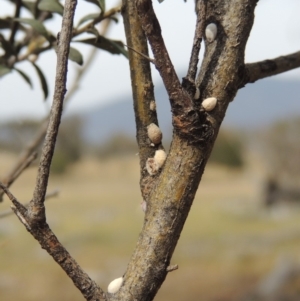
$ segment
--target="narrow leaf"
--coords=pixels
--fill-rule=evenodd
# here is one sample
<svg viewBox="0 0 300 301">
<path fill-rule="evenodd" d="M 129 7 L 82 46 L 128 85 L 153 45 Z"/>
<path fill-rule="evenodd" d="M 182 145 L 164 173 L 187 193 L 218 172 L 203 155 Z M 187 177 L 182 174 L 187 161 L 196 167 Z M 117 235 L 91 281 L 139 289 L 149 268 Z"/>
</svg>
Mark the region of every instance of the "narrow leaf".
<svg viewBox="0 0 300 301">
<path fill-rule="evenodd" d="M 104 13 L 105 11 L 105 0 L 98 0 L 100 9 L 101 9 L 101 12 Z"/>
<path fill-rule="evenodd" d="M 69 55 L 69 59 L 79 64 L 80 65 L 84 64 L 83 63 L 83 58 L 81 53 L 76 49 L 72 47 L 70 47 Z"/>
<path fill-rule="evenodd" d="M 11 69 L 10 69 L 5 66 L 0 64 L 0 77 L 2 77 L 11 72 Z"/>
<path fill-rule="evenodd" d="M 94 14 L 89 14 L 80 19 L 77 25 L 77 28 L 82 24 L 90 20 L 93 20 L 97 18 L 98 16 L 99 18 L 99 13 L 92 13 Z"/>
<path fill-rule="evenodd" d="M 128 54 L 124 47 L 124 44 L 120 41 L 112 40 L 105 38 L 102 36 L 98 37 L 100 38 L 92 38 L 81 40 L 73 41 L 75 42 L 79 42 L 87 44 L 92 45 L 100 49 L 106 50 L 107 51 L 113 54 L 122 54 L 126 57 L 128 57 Z"/>
<path fill-rule="evenodd" d="M 28 75 L 24 73 L 24 72 L 19 69 L 15 68 L 12 68 L 19 73 L 24 80 L 28 83 L 31 88 L 33 88 L 33 86 L 31 80 L 28 76 Z"/>
<path fill-rule="evenodd" d="M 48 33 L 45 27 L 42 22 L 41 22 L 37 20 L 26 18 L 15 18 L 15 20 L 20 21 L 18 22 L 24 23 L 29 25 L 37 32 L 43 36 L 48 39 Z"/>
<path fill-rule="evenodd" d="M 47 99 L 48 95 L 48 86 L 46 80 L 42 71 L 41 70 L 35 63 L 31 62 L 35 69 L 39 77 L 42 89 L 43 89 L 44 97 L 45 101 Z"/>
<path fill-rule="evenodd" d="M 98 30 L 94 27 L 92 28 L 90 28 L 86 31 L 89 33 L 91 33 L 95 35 L 96 37 L 96 39 L 98 39 L 100 35 L 99 34 Z"/>
<path fill-rule="evenodd" d="M 84 0 L 91 3 L 92 3 L 96 5 L 100 8 L 101 8 L 99 4 L 99 1 L 97 0 Z"/>
<path fill-rule="evenodd" d="M 22 1 L 23 4 L 25 8 L 29 10 L 33 16 L 35 15 L 36 7 L 36 3 L 31 1 Z"/>
<path fill-rule="evenodd" d="M 38 7 L 40 10 L 52 12 L 57 13 L 61 15 L 63 15 L 63 13 L 64 7 L 56 0 L 41 0 L 43 1 L 39 2 Z"/>
</svg>

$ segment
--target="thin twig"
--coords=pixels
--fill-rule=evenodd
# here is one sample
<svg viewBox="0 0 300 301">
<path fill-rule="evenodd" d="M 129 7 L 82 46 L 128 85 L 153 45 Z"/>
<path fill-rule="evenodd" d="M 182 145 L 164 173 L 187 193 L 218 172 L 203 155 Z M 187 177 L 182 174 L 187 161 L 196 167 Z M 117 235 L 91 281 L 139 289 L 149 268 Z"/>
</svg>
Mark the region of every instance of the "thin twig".
<svg viewBox="0 0 300 301">
<path fill-rule="evenodd" d="M 72 36 L 73 23 L 73 19 L 77 2 L 77 0 L 66 1 L 62 23 L 62 27 L 60 35 L 60 40 L 57 51 L 57 65 L 53 103 L 51 109 L 49 123 L 42 151 L 37 178 L 36 185 L 30 207 L 35 208 L 33 211 L 38 215 L 42 213 L 44 205 L 43 205 L 46 193 L 50 171 L 51 164 L 59 128 L 63 107 L 63 103 L 66 90 L 67 70 L 69 49 Z"/>
<path fill-rule="evenodd" d="M 21 174 L 24 170 L 30 166 L 33 161 L 37 158 L 37 152 L 34 152 L 33 154 L 26 159 L 20 167 L 20 168 L 16 170 L 16 171 L 6 182 L 7 187 L 11 187 L 10 186 Z"/>
<path fill-rule="evenodd" d="M 29 155 L 25 157 L 22 158 L 24 159 L 20 161 L 18 165 L 14 166 L 14 167 L 3 182 L 5 183 L 7 187 L 10 187 L 13 182 L 22 174 L 25 169 L 29 167 L 32 162 L 37 158 L 37 154 L 35 151 Z M 3 200 L 3 197 L 4 191 L 0 189 L 0 202 L 4 201 Z"/>
<path fill-rule="evenodd" d="M 46 194 L 45 199 L 46 200 L 53 198 L 57 196 L 58 196 L 59 192 L 59 189 L 55 189 L 57 190 L 54 190 Z M 0 212 L 0 219 L 11 215 L 14 213 L 12 210 L 7 210 Z M 27 204 L 23 205 L 27 208 L 29 204 L 28 202 Z"/>
<path fill-rule="evenodd" d="M 282 56 L 272 59 L 262 61 L 248 64 L 245 65 L 245 76 L 242 83 L 241 82 L 241 87 L 248 83 L 253 83 L 258 80 L 264 78 L 282 73 L 300 67 L 300 51 L 293 53 L 288 55 Z"/>
<path fill-rule="evenodd" d="M 35 136 L 32 140 L 21 153 L 19 157 L 14 165 L 3 181 L 8 187 L 11 185 L 10 182 L 14 182 L 21 173 L 18 172 L 27 160 L 29 160 L 28 158 L 32 156 L 38 147 L 42 142 L 44 140 L 47 129 L 48 122 L 49 116 L 47 116 L 41 123 L 38 131 Z M 97 48 L 92 48 L 92 49 L 82 68 L 78 68 L 75 77 L 71 86 L 69 89 L 64 101 L 65 106 L 72 97 L 79 88 L 79 83 L 81 79 L 87 71 L 95 57 L 98 50 Z M 105 19 L 103 23 L 101 30 L 101 34 L 104 35 L 106 34 L 112 22 L 111 19 Z M 4 192 L 0 190 L 0 201 L 1 203 Z M 16 176 L 17 173 L 19 174 Z"/>
<path fill-rule="evenodd" d="M 174 264 L 176 265 L 171 265 L 167 267 L 167 272 L 171 272 L 177 270 L 179 268 L 178 264 Z"/>
<path fill-rule="evenodd" d="M 27 208 L 23 205 L 16 199 L 5 185 L 1 182 L 0 183 L 0 187 L 8 197 L 11 201 L 15 207 L 22 215 L 26 215 L 27 213 Z"/>
<path fill-rule="evenodd" d="M 12 26 L 9 41 L 9 42 L 12 46 L 14 44 L 15 36 L 15 35 L 17 31 L 19 26 L 19 22 L 15 21 L 12 21 Z M 15 6 L 15 13 L 14 18 L 18 18 L 20 14 L 22 2 L 21 0 L 17 0 Z"/>
<path fill-rule="evenodd" d="M 146 59 L 150 62 L 154 64 L 155 66 L 155 60 L 144 54 L 137 50 L 136 50 L 133 48 L 129 46 L 124 44 L 124 46 L 140 55 L 141 56 Z"/>
<path fill-rule="evenodd" d="M 190 60 L 187 74 L 186 78 L 191 82 L 195 82 L 196 75 L 197 71 L 197 67 L 199 60 L 199 55 L 201 47 L 201 44 L 204 33 L 205 26 L 206 8 L 206 1 L 204 0 L 199 0 L 199 6 L 200 6 L 197 12 L 197 16 L 195 33 L 194 38 L 192 50 Z"/>
<path fill-rule="evenodd" d="M 121 6 L 117 6 L 113 8 L 112 8 L 104 13 L 104 14 L 99 16 L 99 17 L 92 21 L 86 24 L 86 25 L 79 29 L 73 32 L 73 37 L 75 37 L 85 32 L 89 29 L 94 27 L 97 24 L 102 21 L 111 17 L 117 13 L 119 13 L 121 10 Z"/>
<path fill-rule="evenodd" d="M 140 182 L 141 191 L 144 201 L 147 201 L 153 186 L 155 185 L 156 179 L 150 176 L 148 172 L 146 172 L 145 167 L 147 159 L 154 156 L 155 151 L 163 145 L 161 143 L 153 147 L 147 141 L 149 140 L 147 132 L 147 128 L 151 123 L 158 124 L 154 91 L 154 87 L 151 74 L 150 62 L 155 64 L 155 61 L 149 57 L 147 40 L 137 13 L 137 9 L 135 3 L 129 0 L 124 0 L 122 10 L 127 44 L 127 47 L 133 51 L 129 51 L 129 62 L 132 86 L 132 92 L 136 125 L 136 136 L 139 149 L 140 169 L 140 173 L 141 177 Z"/>
</svg>

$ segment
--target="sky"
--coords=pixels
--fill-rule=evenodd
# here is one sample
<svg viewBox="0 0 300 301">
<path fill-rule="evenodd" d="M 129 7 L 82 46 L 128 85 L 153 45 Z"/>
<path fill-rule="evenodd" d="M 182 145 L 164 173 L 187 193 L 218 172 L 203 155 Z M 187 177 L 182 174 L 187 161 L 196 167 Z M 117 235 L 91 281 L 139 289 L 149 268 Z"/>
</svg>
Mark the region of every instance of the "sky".
<svg viewBox="0 0 300 301">
<path fill-rule="evenodd" d="M 245 57 L 247 63 L 273 58 L 300 50 L 300 0 L 260 0 L 255 11 L 255 22 L 247 45 Z M 19 120 L 23 118 L 42 118 L 48 114 L 51 104 L 53 95 L 56 61 L 56 56 L 53 51 L 48 51 L 40 56 L 37 63 L 45 73 L 50 90 L 48 99 L 44 101 L 38 78 L 29 63 L 21 63 L 17 65 L 32 78 L 34 89 L 30 88 L 20 76 L 14 72 L 0 79 L 0 121 Z M 131 93 L 129 68 L 127 59 L 120 55 L 112 55 L 104 51 L 98 51 L 95 59 L 80 83 L 80 88 L 65 108 L 68 112 L 77 113 L 95 108 L 113 101 L 122 100 L 123 96 Z M 163 37 L 176 70 L 181 73 L 186 71 L 193 39 L 193 33 L 195 25 L 194 0 L 187 0 L 186 4 L 183 0 L 166 0 L 160 4 L 155 0 L 153 2 L 154 8 L 161 25 Z M 96 5 L 80 0 L 78 5 L 75 17 L 75 25 L 82 16 L 90 13 L 94 13 L 97 9 Z M 108 37 L 115 39 L 125 41 L 123 22 L 120 15 L 118 24 L 113 24 L 109 30 Z M 45 27 L 56 35 L 61 25 L 61 17 L 57 16 L 54 21 L 45 21 Z M 290 80 L 300 80 L 300 68 L 275 77 L 279 79 Z M 76 70 L 80 67 L 73 62 L 69 62 L 68 87 L 72 84 Z M 8 0 L 0 0 L 1 6 L 1 17 L 10 13 L 13 9 Z M 81 51 L 86 58 L 91 50 L 91 46 L 87 46 L 72 42 L 72 46 Z M 161 80 L 157 71 L 153 68 L 153 79 L 155 85 L 161 84 Z M 108 10 L 118 1 L 106 0 Z M 27 14 L 21 17 L 29 17 Z"/>
</svg>

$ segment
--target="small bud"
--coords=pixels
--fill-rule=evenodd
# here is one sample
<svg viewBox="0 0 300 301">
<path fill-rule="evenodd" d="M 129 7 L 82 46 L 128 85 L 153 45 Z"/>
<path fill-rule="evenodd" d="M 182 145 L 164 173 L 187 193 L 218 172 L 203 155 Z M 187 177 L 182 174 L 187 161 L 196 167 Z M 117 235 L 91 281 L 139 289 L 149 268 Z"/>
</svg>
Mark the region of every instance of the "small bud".
<svg viewBox="0 0 300 301">
<path fill-rule="evenodd" d="M 157 144 L 161 143 L 162 137 L 162 133 L 160 129 L 156 124 L 152 123 L 147 127 L 147 131 L 149 139 L 155 144 Z"/>
<path fill-rule="evenodd" d="M 211 98 L 207 98 L 202 102 L 202 106 L 205 110 L 206 111 L 210 111 L 214 109 L 217 103 L 217 98 L 213 97 L 209 97 Z"/>
<path fill-rule="evenodd" d="M 200 97 L 200 89 L 197 87 L 195 92 L 194 99 L 199 99 Z"/>
<path fill-rule="evenodd" d="M 150 110 L 152 111 L 156 111 L 156 104 L 154 100 L 153 99 L 150 103 Z"/>
<path fill-rule="evenodd" d="M 155 153 L 155 154 L 154 158 L 156 163 L 159 169 L 160 168 L 164 165 L 164 164 L 167 156 L 165 151 L 163 150 L 157 150 Z"/>
<path fill-rule="evenodd" d="M 123 277 L 121 277 L 116 279 L 111 282 L 110 283 L 108 286 L 108 293 L 112 293 L 113 294 L 117 292 L 120 288 L 123 282 Z"/>
<path fill-rule="evenodd" d="M 211 23 L 207 25 L 205 31 L 206 38 L 209 43 L 213 42 L 215 40 L 217 33 L 217 27 L 215 23 Z"/>
</svg>

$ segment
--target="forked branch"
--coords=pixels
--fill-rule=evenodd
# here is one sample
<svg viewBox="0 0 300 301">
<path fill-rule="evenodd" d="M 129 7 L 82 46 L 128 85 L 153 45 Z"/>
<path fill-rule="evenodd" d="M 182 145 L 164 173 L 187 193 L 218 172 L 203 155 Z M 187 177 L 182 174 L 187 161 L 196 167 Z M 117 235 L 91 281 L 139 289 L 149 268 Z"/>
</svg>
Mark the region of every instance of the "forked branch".
<svg viewBox="0 0 300 301">
<path fill-rule="evenodd" d="M 4 185 L 0 181 L 0 187 L 7 195 L 13 204 L 12 209 L 21 222 L 32 235 L 40 244 L 42 248 L 46 250 L 61 267 L 71 279 L 76 287 L 80 290 L 85 299 L 91 301 L 107 300 L 105 293 L 101 289 L 81 268 L 59 241 L 46 222 L 37 226 L 32 224 L 26 207 L 22 205 Z"/>
<path fill-rule="evenodd" d="M 192 93 L 189 94 L 182 86 L 177 75 L 166 48 L 161 32 L 161 28 L 152 6 L 152 1 L 144 0 L 137 0 L 136 3 L 138 14 L 144 31 L 150 44 L 155 60 L 155 65 L 161 76 L 168 94 L 170 101 L 172 112 L 174 130 L 183 137 L 193 140 L 198 143 L 197 138 L 201 125 L 198 117 L 198 113 L 194 106 Z"/>
<path fill-rule="evenodd" d="M 56 77 L 54 97 L 50 115 L 50 119 L 45 140 L 43 147 L 33 199 L 29 204 L 28 208 L 21 204 L 1 182 L 0 186 L 7 195 L 13 204 L 12 208 L 16 215 L 26 228 L 40 244 L 42 248 L 46 250 L 68 275 L 76 286 L 87 300 L 92 301 L 106 300 L 106 295 L 97 284 L 93 281 L 88 276 L 71 256 L 58 240 L 54 233 L 51 230 L 46 222 L 45 209 L 44 204 L 50 170 L 51 163 L 62 113 L 64 97 L 66 90 L 67 68 L 69 49 L 72 35 L 73 21 L 77 0 L 66 0 L 64 10 L 60 40 L 58 44 Z"/>
</svg>

